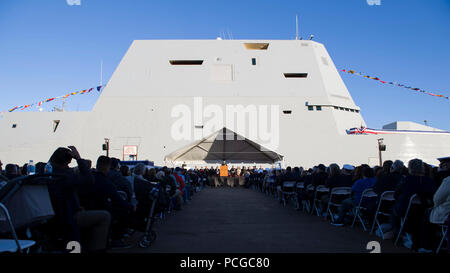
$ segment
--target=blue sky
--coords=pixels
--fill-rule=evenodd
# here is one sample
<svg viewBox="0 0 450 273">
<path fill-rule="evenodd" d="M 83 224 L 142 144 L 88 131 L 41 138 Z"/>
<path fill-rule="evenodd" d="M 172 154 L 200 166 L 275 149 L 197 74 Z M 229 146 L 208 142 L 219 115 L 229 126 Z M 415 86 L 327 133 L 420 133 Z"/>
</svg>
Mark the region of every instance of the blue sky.
<svg viewBox="0 0 450 273">
<path fill-rule="evenodd" d="M 366 0 L 227 0 L 166 0 L 162 1 L 144 0 L 81 0 L 81 6 L 69 6 L 65 0 L 0 0 L 0 111 L 70 92 L 77 91 L 98 85 L 100 78 L 100 61 L 103 60 L 104 82 L 108 80 L 133 40 L 138 39 L 215 39 L 222 32 L 231 32 L 234 39 L 293 39 L 295 35 L 295 14 L 300 15 L 300 34 L 304 37 L 314 33 L 316 41 L 325 44 L 337 67 L 357 70 L 387 81 L 395 81 L 449 96 L 450 90 L 450 0 L 381 0 L 381 6 L 369 6 Z M 450 130 L 450 101 L 417 93 L 410 90 L 381 84 L 375 81 L 346 74 L 341 74 L 356 104 L 361 107 L 363 116 L 370 127 L 376 128 L 395 120 L 409 120 L 421 123 L 425 120 L 433 127 Z M 98 98 L 98 94 L 83 96 L 73 96 L 67 103 L 68 110 L 89 110 Z"/>
</svg>

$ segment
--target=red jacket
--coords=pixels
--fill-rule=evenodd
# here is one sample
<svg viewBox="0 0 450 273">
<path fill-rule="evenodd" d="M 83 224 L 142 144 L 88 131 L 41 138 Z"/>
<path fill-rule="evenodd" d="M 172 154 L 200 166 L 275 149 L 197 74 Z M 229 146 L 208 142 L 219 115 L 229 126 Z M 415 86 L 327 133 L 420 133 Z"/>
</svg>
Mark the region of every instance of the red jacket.
<svg viewBox="0 0 450 273">
<path fill-rule="evenodd" d="M 183 192 L 185 185 L 185 184 L 183 180 L 179 175 L 174 173 L 175 174 L 173 174 L 176 179 L 177 185 L 178 183 L 178 189 L 182 192 L 180 193 L 184 194 L 184 190 Z"/>
</svg>

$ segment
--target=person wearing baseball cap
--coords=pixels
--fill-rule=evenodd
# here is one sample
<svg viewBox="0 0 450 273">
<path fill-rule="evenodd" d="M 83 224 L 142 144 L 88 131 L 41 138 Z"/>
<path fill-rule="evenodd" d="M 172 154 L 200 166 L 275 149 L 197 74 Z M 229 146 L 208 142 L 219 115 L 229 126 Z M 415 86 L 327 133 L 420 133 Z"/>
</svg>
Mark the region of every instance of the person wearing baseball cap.
<svg viewBox="0 0 450 273">
<path fill-rule="evenodd" d="M 442 182 L 445 178 L 450 176 L 450 156 L 446 157 L 442 157 L 437 159 L 440 161 L 439 170 L 436 176 L 436 181 L 439 187 L 442 183 Z"/>
</svg>

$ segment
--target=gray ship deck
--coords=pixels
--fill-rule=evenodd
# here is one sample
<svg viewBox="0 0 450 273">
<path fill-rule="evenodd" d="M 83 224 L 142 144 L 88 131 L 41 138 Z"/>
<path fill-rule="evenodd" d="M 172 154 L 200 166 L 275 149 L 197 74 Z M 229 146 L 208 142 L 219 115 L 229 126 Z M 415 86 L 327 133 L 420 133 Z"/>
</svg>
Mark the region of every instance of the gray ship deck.
<svg viewBox="0 0 450 273">
<path fill-rule="evenodd" d="M 167 216 L 164 221 L 155 225 L 158 237 L 152 246 L 147 249 L 135 248 L 119 252 L 144 253 L 211 253 L 263 253 L 267 252 L 284 253 L 367 253 L 366 244 L 370 241 L 375 240 L 380 241 L 377 237 L 368 234 L 358 227 L 334 227 L 322 217 L 312 216 L 296 210 L 292 207 L 284 208 L 274 199 L 254 190 L 238 188 L 225 188 L 211 189 L 207 188 L 195 195 L 190 204 L 183 207 L 182 211 Z M 394 247 L 391 240 L 381 241 L 381 250 L 383 253 L 410 252 L 405 247 Z M 135 234 L 132 242 L 135 243 L 140 234 Z"/>
</svg>

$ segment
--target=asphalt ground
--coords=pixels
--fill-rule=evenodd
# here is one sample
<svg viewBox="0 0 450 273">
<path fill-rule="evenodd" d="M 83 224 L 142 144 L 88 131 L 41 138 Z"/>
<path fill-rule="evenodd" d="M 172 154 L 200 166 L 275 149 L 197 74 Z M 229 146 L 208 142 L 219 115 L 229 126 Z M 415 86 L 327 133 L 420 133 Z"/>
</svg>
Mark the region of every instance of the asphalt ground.
<svg viewBox="0 0 450 273">
<path fill-rule="evenodd" d="M 382 253 L 408 253 L 409 249 L 394 246 L 392 240 L 383 241 L 379 238 L 366 232 L 359 226 L 353 228 L 349 226 L 339 227 L 332 226 L 324 217 L 313 216 L 295 209 L 293 205 L 283 207 L 274 197 L 266 195 L 254 189 L 236 188 L 206 188 L 194 195 L 190 203 L 183 206 L 182 210 L 168 214 L 166 218 L 156 223 L 153 227 L 157 234 L 157 238 L 149 248 L 134 247 L 120 252 L 135 253 L 368 253 L 367 244 L 371 241 L 379 241 Z M 135 245 L 142 234 L 137 232 L 128 241 Z"/>
</svg>

